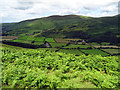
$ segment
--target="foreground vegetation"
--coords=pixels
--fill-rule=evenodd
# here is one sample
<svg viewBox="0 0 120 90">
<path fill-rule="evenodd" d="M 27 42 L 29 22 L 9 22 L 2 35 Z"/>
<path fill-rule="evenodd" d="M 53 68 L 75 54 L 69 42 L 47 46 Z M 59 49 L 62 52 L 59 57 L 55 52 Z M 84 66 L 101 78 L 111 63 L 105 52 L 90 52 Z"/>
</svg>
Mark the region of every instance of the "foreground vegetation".
<svg viewBox="0 0 120 90">
<path fill-rule="evenodd" d="M 3 87 L 11 87 L 30 88 L 56 88 L 116 88 L 120 86 L 120 82 L 118 77 L 120 74 L 120 70 L 118 64 L 120 59 L 116 56 L 111 56 L 103 57 L 99 55 L 92 55 L 86 56 L 84 55 L 76 56 L 73 54 L 66 54 L 61 52 L 57 52 L 43 49 L 32 49 L 14 48 L 14 49 L 6 47 L 2 49 L 2 75 L 3 75 L 2 79 Z"/>
</svg>

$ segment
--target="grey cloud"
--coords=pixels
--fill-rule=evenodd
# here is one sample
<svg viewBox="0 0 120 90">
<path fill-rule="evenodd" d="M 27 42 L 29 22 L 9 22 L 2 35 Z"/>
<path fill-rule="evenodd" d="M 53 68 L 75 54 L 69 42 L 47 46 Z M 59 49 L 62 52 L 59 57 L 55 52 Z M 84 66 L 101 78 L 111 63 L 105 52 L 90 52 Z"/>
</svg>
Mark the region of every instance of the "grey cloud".
<svg viewBox="0 0 120 90">
<path fill-rule="evenodd" d="M 118 5 L 118 2 L 112 2 L 106 5 L 107 6 L 114 5 Z"/>
<path fill-rule="evenodd" d="M 37 15 L 39 13 L 29 13 L 27 14 L 33 15 Z"/>
<path fill-rule="evenodd" d="M 120 0 L 118 3 L 118 14 L 120 14 Z"/>
<path fill-rule="evenodd" d="M 102 6 L 103 5 L 99 6 L 95 5 L 93 6 L 89 5 L 87 6 L 82 7 L 87 10 L 93 10 L 98 9 L 102 7 L 107 7 L 112 6 L 117 7 L 118 6 L 118 2 L 111 2 L 107 4 Z M 106 10 L 105 10 L 105 12 L 110 12 Z"/>
<path fill-rule="evenodd" d="M 89 10 L 91 8 L 85 7 L 83 7 L 84 9 Z"/>
<path fill-rule="evenodd" d="M 25 10 L 30 8 L 30 6 L 26 7 L 17 7 L 13 9 Z"/>
<path fill-rule="evenodd" d="M 107 13 L 108 13 L 112 11 L 106 10 L 102 10 Z"/>
<path fill-rule="evenodd" d="M 32 8 L 32 7 L 34 3 L 35 2 L 29 2 L 19 1 L 18 4 L 18 6 L 12 8 L 22 10 L 24 10 Z"/>
<path fill-rule="evenodd" d="M 87 5 L 89 6 L 86 5 L 82 7 L 86 10 L 94 10 L 98 8 L 100 7 L 96 5 L 91 6 L 93 5 Z"/>
<path fill-rule="evenodd" d="M 113 2 L 111 3 L 110 3 L 104 6 L 102 10 L 104 11 L 102 12 L 107 12 L 107 13 L 115 11 L 118 9 L 118 2 Z"/>
<path fill-rule="evenodd" d="M 82 7 L 87 10 L 91 10 L 93 8 L 86 7 Z"/>
<path fill-rule="evenodd" d="M 34 4 L 34 2 L 18 2 L 23 5 L 27 5 Z"/>
</svg>

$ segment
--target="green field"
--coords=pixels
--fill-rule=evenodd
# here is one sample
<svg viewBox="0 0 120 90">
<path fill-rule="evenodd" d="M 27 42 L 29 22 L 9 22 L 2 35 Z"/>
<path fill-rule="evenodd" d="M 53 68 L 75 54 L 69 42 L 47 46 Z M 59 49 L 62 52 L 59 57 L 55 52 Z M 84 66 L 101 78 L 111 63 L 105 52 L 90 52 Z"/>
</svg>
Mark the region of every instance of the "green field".
<svg viewBox="0 0 120 90">
<path fill-rule="evenodd" d="M 87 49 L 87 48 L 91 46 L 89 45 L 77 45 L 71 44 L 65 47 L 62 48 L 83 48 Z"/>
<path fill-rule="evenodd" d="M 14 40 L 10 40 L 13 42 L 18 42 L 23 43 L 24 41 L 25 40 L 16 39 Z"/>
<path fill-rule="evenodd" d="M 78 55 L 82 55 L 84 54 L 80 51 L 76 49 L 61 49 L 57 52 L 60 52 L 72 54 Z"/>
<path fill-rule="evenodd" d="M 61 47 L 66 46 L 66 43 L 50 43 L 53 48 L 56 47 Z"/>
<path fill-rule="evenodd" d="M 28 41 L 26 39 L 23 43 L 31 44 L 32 41 Z"/>
<path fill-rule="evenodd" d="M 50 42 L 55 42 L 54 38 L 46 38 L 45 41 Z"/>
<path fill-rule="evenodd" d="M 111 43 L 106 42 L 102 42 L 101 45 L 109 45 Z"/>
<path fill-rule="evenodd" d="M 48 50 L 42 49 L 30 49 L 18 48 L 14 47 L 14 49 L 10 48 L 4 48 L 6 47 L 2 48 L 2 87 L 5 88 L 9 87 L 10 88 L 39 88 L 43 89 L 47 88 L 51 88 L 55 89 L 60 88 L 115 88 L 119 87 L 119 76 L 120 72 L 118 71 L 119 69 L 118 60 L 119 62 L 119 57 L 115 56 L 101 57 L 103 56 L 97 55 L 92 55 L 86 56 L 84 55 L 76 56 L 73 54 L 69 54 L 60 52 L 56 52 Z"/>
<path fill-rule="evenodd" d="M 36 50 L 44 50 L 49 51 L 47 50 L 51 51 L 55 51 L 54 52 L 59 49 L 53 48 L 40 48 Z"/>
<path fill-rule="evenodd" d="M 44 44 L 44 42 L 34 42 L 33 45 L 39 45 Z"/>
<path fill-rule="evenodd" d="M 99 44 L 95 42 L 89 43 L 92 45 L 109 45 L 111 44 L 107 42 L 103 42 Z"/>
<path fill-rule="evenodd" d="M 90 54 L 97 55 L 105 56 L 110 55 L 100 50 L 96 49 L 92 49 L 84 50 L 82 49 L 80 50 L 86 54 Z"/>
<path fill-rule="evenodd" d="M 29 41 L 33 41 L 37 38 L 29 36 L 27 39 Z"/>
<path fill-rule="evenodd" d="M 120 49 L 101 49 L 111 54 L 120 54 Z"/>
<path fill-rule="evenodd" d="M 93 42 L 89 44 L 94 45 L 99 45 L 101 44 L 95 43 L 97 42 Z"/>
<path fill-rule="evenodd" d="M 43 42 L 45 39 L 45 37 L 35 37 L 35 40 L 33 41 L 38 41 Z"/>
<path fill-rule="evenodd" d="M 60 51 L 64 50 L 62 51 L 65 52 L 69 52 L 75 54 L 77 54 L 78 51 L 74 50 L 73 51 L 67 50 L 69 51 L 63 49 L 80 49 L 83 53 L 88 54 L 99 55 L 99 54 L 103 56 L 105 56 L 110 55 L 100 50 L 96 49 L 94 49 L 94 47 L 89 46 L 91 45 L 87 45 L 73 44 L 69 44 L 70 45 L 66 46 L 68 44 L 65 43 L 55 43 L 54 38 L 50 38 L 40 37 L 35 37 L 29 36 L 27 39 L 27 40 L 20 39 L 10 40 L 14 42 L 18 42 L 25 43 L 35 45 L 40 45 L 44 44 L 44 40 L 45 41 L 49 42 L 53 49 L 54 48 L 64 48 L 61 50 Z M 119 54 L 118 50 L 114 49 L 102 49 L 105 51 L 111 54 Z M 93 42 L 91 44 L 97 45 L 97 43 Z M 105 42 L 102 43 L 105 45 Z M 34 41 L 33 43 L 31 42 Z M 87 50 L 82 50 L 85 49 Z"/>
<path fill-rule="evenodd" d="M 23 37 L 19 37 L 18 39 L 26 40 L 28 36 L 21 36 Z"/>
</svg>

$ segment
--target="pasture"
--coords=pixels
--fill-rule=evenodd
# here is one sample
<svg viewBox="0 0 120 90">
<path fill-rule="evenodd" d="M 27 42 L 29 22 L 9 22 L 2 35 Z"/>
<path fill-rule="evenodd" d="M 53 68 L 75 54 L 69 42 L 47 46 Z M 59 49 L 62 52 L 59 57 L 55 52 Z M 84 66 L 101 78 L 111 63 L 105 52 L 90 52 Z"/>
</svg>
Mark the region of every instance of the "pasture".
<svg viewBox="0 0 120 90">
<path fill-rule="evenodd" d="M 9 40 L 13 42 L 17 42 L 24 43 L 34 45 L 44 45 L 44 42 L 47 41 L 51 46 L 51 48 L 56 48 L 56 53 L 57 51 L 61 52 L 61 51 L 66 53 L 70 52 L 69 53 L 77 55 L 81 55 L 82 53 L 86 55 L 90 55 L 88 54 L 93 55 L 91 54 L 95 55 L 99 55 L 99 54 L 103 56 L 113 55 L 115 54 L 119 54 L 119 52 L 117 51 L 119 48 L 119 46 L 109 45 L 111 43 L 107 43 L 103 42 L 100 44 L 99 44 L 95 42 L 88 43 L 84 45 L 79 41 L 82 41 L 82 39 L 70 39 L 54 38 L 39 37 L 35 37 L 31 35 L 32 36 L 24 36 L 26 35 L 22 36 L 13 40 Z M 74 41 L 78 41 L 80 44 L 73 43 Z"/>
</svg>

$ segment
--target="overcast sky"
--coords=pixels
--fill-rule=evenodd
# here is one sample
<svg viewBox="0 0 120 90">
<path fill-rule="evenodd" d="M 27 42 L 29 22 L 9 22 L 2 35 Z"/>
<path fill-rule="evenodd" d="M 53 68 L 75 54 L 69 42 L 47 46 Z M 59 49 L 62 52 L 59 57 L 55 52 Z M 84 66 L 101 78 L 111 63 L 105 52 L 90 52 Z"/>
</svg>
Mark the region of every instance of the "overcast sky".
<svg viewBox="0 0 120 90">
<path fill-rule="evenodd" d="M 70 14 L 81 15 L 95 17 L 112 16 L 119 14 L 118 13 L 118 1 L 120 0 L 0 0 L 0 17 L 2 17 L 2 22 L 18 22 L 23 20 L 30 19 L 39 18 L 54 15 L 66 15 Z"/>
</svg>

